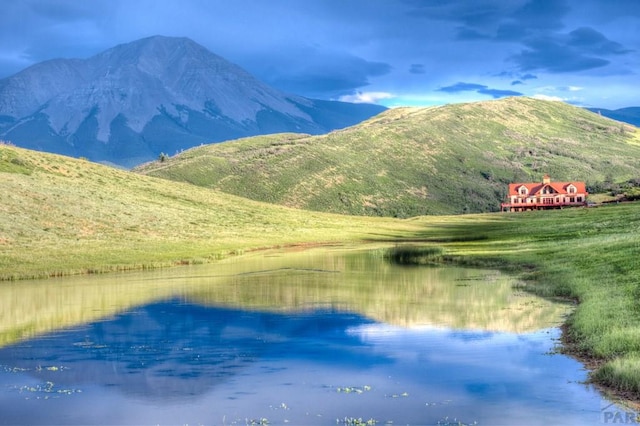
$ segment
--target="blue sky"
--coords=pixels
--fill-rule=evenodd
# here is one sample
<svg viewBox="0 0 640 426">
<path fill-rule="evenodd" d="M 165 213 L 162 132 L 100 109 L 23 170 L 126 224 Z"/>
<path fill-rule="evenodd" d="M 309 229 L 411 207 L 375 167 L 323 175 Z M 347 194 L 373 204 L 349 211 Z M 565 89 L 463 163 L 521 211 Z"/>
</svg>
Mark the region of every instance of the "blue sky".
<svg viewBox="0 0 640 426">
<path fill-rule="evenodd" d="M 490 99 L 519 94 L 541 98 L 562 100 L 581 106 L 611 108 L 640 105 L 640 0 L 204 0 L 0 0 L 0 79 L 40 61 L 55 58 L 87 58 L 115 45 L 153 35 L 186 36 L 226 59 L 241 66 L 263 81 L 285 91 L 313 98 L 373 102 L 388 106 L 411 105 L 432 105 Z"/>
</svg>

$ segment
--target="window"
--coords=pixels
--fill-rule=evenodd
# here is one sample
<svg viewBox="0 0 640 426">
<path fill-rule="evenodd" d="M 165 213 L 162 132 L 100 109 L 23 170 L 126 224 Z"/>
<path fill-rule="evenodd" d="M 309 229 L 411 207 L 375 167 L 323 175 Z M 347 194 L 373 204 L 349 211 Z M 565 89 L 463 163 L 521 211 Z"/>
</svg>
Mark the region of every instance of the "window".
<svg viewBox="0 0 640 426">
<path fill-rule="evenodd" d="M 582 200 L 583 202 L 582 197 L 577 197 L 577 202 L 582 202 Z"/>
</svg>

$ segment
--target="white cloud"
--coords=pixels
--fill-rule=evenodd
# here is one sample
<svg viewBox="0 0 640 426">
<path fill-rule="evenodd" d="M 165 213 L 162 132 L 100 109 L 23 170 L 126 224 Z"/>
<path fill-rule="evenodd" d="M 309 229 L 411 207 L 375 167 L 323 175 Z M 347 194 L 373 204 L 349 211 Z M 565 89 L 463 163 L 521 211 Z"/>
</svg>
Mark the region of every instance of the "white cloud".
<svg viewBox="0 0 640 426">
<path fill-rule="evenodd" d="M 541 94 L 536 94 L 532 96 L 532 97 L 536 99 L 543 100 L 552 101 L 565 102 L 568 100 L 557 96 L 553 96 Z"/>
<path fill-rule="evenodd" d="M 384 99 L 390 99 L 396 97 L 392 94 L 387 92 L 359 92 L 349 95 L 344 95 L 339 97 L 339 101 L 355 103 L 373 103 L 375 104 Z"/>
</svg>

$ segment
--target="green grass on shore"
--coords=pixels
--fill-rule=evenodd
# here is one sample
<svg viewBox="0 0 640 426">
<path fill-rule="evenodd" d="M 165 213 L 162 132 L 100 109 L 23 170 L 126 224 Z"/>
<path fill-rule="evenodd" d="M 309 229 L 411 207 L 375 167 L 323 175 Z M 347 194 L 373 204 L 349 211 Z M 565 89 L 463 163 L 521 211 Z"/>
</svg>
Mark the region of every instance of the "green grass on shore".
<svg viewBox="0 0 640 426">
<path fill-rule="evenodd" d="M 572 298 L 579 303 L 567 323 L 566 343 L 573 353 L 597 362 L 592 380 L 640 401 L 640 203 L 630 203 L 597 208 L 503 214 L 421 217 L 404 220 L 333 215 L 292 209 L 246 200 L 200 187 L 153 178 L 77 160 L 0 145 L 0 278 L 5 280 L 69 274 L 160 267 L 186 263 L 211 262 L 222 257 L 262 248 L 299 244 L 338 243 L 376 240 L 420 242 L 438 247 L 437 254 L 450 261 L 511 271 L 522 278 L 530 290 L 545 296 Z"/>
</svg>

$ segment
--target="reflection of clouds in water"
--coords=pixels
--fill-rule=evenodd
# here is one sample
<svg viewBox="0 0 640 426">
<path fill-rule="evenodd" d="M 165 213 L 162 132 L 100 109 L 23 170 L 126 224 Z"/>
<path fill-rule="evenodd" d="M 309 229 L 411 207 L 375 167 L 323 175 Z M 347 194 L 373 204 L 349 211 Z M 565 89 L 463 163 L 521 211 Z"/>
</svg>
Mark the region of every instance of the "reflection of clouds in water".
<svg viewBox="0 0 640 426">
<path fill-rule="evenodd" d="M 550 413 L 582 413 L 567 405 L 567 381 L 576 381 L 577 363 L 542 355 L 554 344 L 546 333 L 517 334 L 458 331 L 430 326 L 411 329 L 373 322 L 359 315 L 328 310 L 290 314 L 278 314 L 206 307 L 168 302 L 145 306 L 104 321 L 0 349 L 0 363 L 21 366 L 30 370 L 14 376 L 26 380 L 45 381 L 84 390 L 49 407 L 47 419 L 36 413 L 30 416 L 23 405 L 2 394 L 3 407 L 17 405 L 7 419 L 30 419 L 32 423 L 46 423 L 71 411 L 80 423 L 95 423 L 99 411 L 101 423 L 222 423 L 257 418 L 267 418 L 271 423 L 326 424 L 329 419 L 357 415 L 402 423 L 436 422 L 445 416 L 486 423 L 523 422 L 531 415 L 547 423 Z M 338 386 L 366 386 L 372 390 L 357 396 L 336 392 Z M 57 371 L 36 371 L 35 366 L 44 363 L 66 367 Z M 584 408 L 585 390 L 578 383 L 571 390 L 582 392 L 575 406 Z M 554 397 L 551 412 L 545 394 Z M 274 410 L 285 402 L 289 410 Z M 105 407 L 119 407 L 110 413 Z"/>
<path fill-rule="evenodd" d="M 480 282 L 478 271 L 443 268 L 407 268 L 387 264 L 370 255 L 338 253 L 304 254 L 273 259 L 255 258 L 255 262 L 198 267 L 154 272 L 159 281 L 110 282 L 108 277 L 97 277 L 97 281 L 71 280 L 68 288 L 35 284 L 30 288 L 22 286 L 8 298 L 24 304 L 16 306 L 0 303 L 11 315 L 38 312 L 41 332 L 75 324 L 85 324 L 0 349 L 0 364 L 27 368 L 28 372 L 10 373 L 9 379 L 24 382 L 55 382 L 57 386 L 84 390 L 49 406 L 46 418 L 29 409 L 22 395 L 0 393 L 0 408 L 12 407 L 3 419 L 33 419 L 33 423 L 50 423 L 55 409 L 60 417 L 72 412 L 81 423 L 155 423 L 222 423 L 263 417 L 272 423 L 313 424 L 347 416 L 370 417 L 402 423 L 434 423 L 446 416 L 485 423 L 537 423 L 523 420 L 532 415 L 543 424 L 554 416 L 568 421 L 579 417 L 595 398 L 576 382 L 585 378 L 578 364 L 563 356 L 547 356 L 557 331 L 519 334 L 487 330 L 538 329 L 557 313 L 556 305 L 540 306 L 523 295 L 514 296 L 511 280 L 494 274 L 490 283 Z M 335 386 L 366 386 L 373 389 L 362 395 L 337 394 Z M 66 367 L 57 371 L 35 370 L 38 364 Z M 272 410 L 284 401 L 291 410 Z M 163 273 L 180 277 L 163 282 Z M 460 417 L 460 413 L 481 413 L 476 417 Z M 407 392 L 407 398 L 386 397 Z M 273 269 L 279 273 L 248 273 Z M 8 378 L 0 369 L 0 384 Z M 329 274 L 315 269 L 342 271 Z M 9 323 L 18 329 L 24 322 Z"/>
<path fill-rule="evenodd" d="M 381 324 L 369 324 L 349 328 L 348 333 L 358 336 L 365 341 L 373 345 L 373 350 L 388 355 L 396 361 L 403 360 L 410 364 L 419 364 L 421 368 L 415 369 L 416 365 L 409 365 L 406 371 L 407 376 L 415 378 L 421 377 L 426 381 L 438 383 L 465 383 L 463 392 L 477 393 L 482 389 L 492 390 L 496 387 L 513 387 L 512 392 L 517 393 L 525 389 L 543 389 L 549 376 L 562 375 L 580 368 L 580 364 L 567 357 L 551 355 L 555 344 L 553 339 L 559 336 L 559 329 L 548 329 L 537 332 L 522 334 L 485 332 L 469 330 L 465 331 L 427 326 L 419 329 L 408 329 Z"/>
<path fill-rule="evenodd" d="M 365 366 L 388 362 L 384 356 L 370 352 L 367 344 L 345 332 L 349 325 L 369 322 L 357 315 L 323 311 L 287 315 L 211 308 L 181 303 L 156 304 L 138 308 L 135 312 L 119 315 L 109 321 L 101 321 L 89 325 L 0 349 L 0 363 L 25 369 L 31 374 L 44 380 L 54 380 L 76 385 L 92 383 L 110 386 L 139 398 L 159 400 L 164 399 L 188 398 L 208 392 L 211 388 L 222 385 L 262 359 L 301 360 L 311 359 L 320 364 L 351 366 Z M 54 372 L 38 369 L 38 365 L 44 358 L 49 365 L 64 365 L 72 368 Z"/>
</svg>

